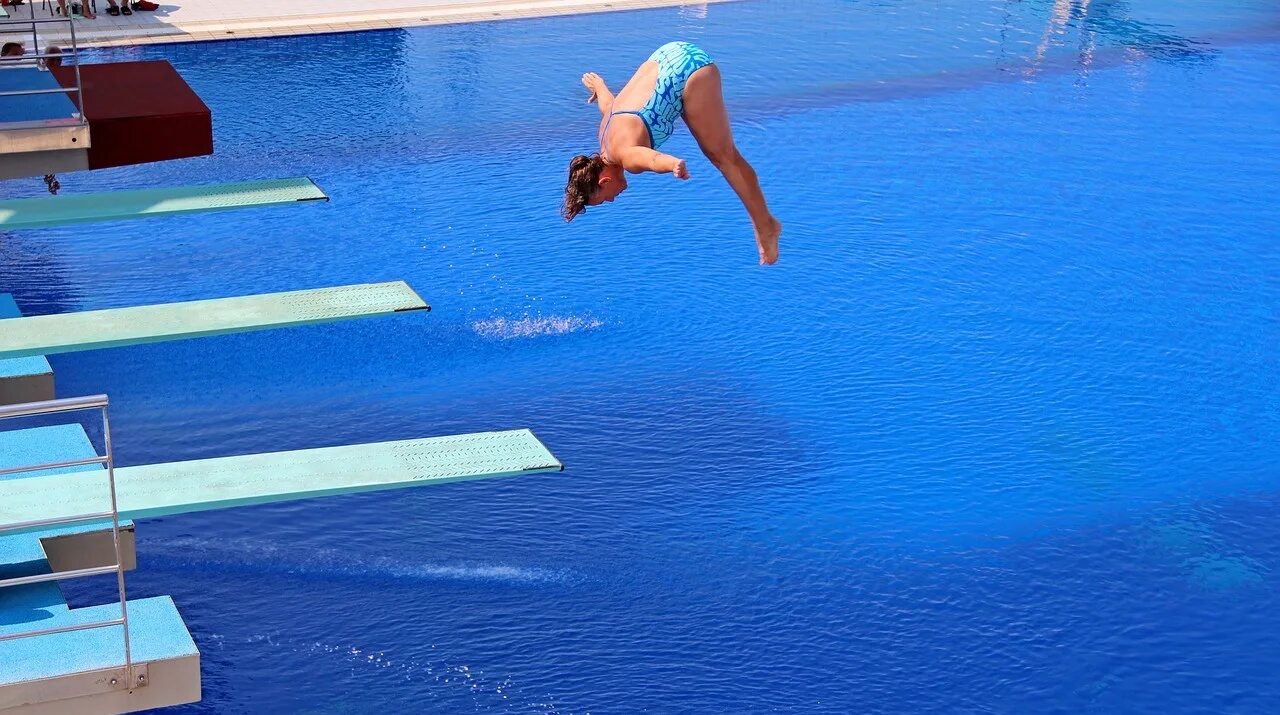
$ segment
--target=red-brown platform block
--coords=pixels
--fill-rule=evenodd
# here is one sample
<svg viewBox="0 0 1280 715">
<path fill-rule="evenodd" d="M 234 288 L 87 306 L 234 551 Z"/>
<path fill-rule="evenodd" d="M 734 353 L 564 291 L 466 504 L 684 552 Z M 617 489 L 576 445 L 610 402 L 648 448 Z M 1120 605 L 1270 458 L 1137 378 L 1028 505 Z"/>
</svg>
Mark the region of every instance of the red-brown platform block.
<svg viewBox="0 0 1280 715">
<path fill-rule="evenodd" d="M 210 110 L 172 66 L 164 60 L 80 65 L 84 101 L 83 112 L 89 123 L 91 147 L 88 151 L 89 170 L 206 155 L 213 153 L 212 123 Z M 75 67 L 60 67 L 53 70 L 58 80 L 65 87 L 75 87 Z M 72 92 L 71 99 L 78 103 L 78 96 Z"/>
</svg>

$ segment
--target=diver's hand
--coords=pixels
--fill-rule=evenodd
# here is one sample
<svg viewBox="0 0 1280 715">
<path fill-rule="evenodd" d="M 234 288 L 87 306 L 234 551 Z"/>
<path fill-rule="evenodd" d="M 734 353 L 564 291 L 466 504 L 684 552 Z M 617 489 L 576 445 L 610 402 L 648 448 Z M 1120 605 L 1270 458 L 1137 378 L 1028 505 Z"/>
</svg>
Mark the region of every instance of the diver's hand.
<svg viewBox="0 0 1280 715">
<path fill-rule="evenodd" d="M 685 180 L 689 179 L 689 174 L 685 160 L 676 158 L 675 161 L 675 165 L 672 171 L 673 176 L 680 180 Z"/>
</svg>

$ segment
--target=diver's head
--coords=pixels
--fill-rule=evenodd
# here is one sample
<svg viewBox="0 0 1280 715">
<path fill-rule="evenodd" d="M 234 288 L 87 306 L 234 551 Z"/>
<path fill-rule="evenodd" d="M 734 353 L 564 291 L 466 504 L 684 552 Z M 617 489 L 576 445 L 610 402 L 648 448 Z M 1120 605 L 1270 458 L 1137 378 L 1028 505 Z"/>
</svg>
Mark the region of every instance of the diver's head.
<svg viewBox="0 0 1280 715">
<path fill-rule="evenodd" d="M 613 201 L 628 187 L 625 175 L 620 165 L 606 163 L 598 153 L 590 156 L 582 155 L 576 156 L 571 160 L 562 213 L 566 221 L 571 221 L 587 207 Z"/>
</svg>

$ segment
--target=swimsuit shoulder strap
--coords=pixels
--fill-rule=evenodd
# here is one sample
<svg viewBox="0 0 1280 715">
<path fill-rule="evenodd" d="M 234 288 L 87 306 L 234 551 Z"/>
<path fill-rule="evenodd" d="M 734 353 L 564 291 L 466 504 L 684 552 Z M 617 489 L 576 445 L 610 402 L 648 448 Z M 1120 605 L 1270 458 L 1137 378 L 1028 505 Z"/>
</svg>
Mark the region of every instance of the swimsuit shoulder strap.
<svg viewBox="0 0 1280 715">
<path fill-rule="evenodd" d="M 606 120 L 605 124 L 598 137 L 602 156 L 607 163 L 609 159 L 608 154 L 607 141 L 608 133 L 612 119 L 617 114 L 611 111 Z"/>
<path fill-rule="evenodd" d="M 607 161 L 609 161 L 607 146 L 607 138 L 609 129 L 613 118 L 619 114 L 630 114 L 638 116 L 642 116 L 639 111 L 629 110 L 621 110 L 617 111 L 610 111 L 603 128 L 598 137 L 601 149 L 601 155 Z"/>
</svg>

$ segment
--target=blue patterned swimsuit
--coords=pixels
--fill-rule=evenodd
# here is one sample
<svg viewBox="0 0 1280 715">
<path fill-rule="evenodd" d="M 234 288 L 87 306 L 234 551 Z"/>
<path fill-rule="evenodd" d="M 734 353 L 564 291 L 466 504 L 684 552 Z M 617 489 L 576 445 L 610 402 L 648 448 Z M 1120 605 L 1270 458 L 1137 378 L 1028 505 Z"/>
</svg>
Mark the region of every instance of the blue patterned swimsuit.
<svg viewBox="0 0 1280 715">
<path fill-rule="evenodd" d="M 613 116 L 620 114 L 632 114 L 641 118 L 649 132 L 651 147 L 656 150 L 672 135 L 677 119 L 682 116 L 684 108 L 683 93 L 689 77 L 698 70 L 714 63 L 707 53 L 692 43 L 684 42 L 670 42 L 657 49 L 648 59 L 658 63 L 658 73 L 653 94 L 641 109 L 611 112 L 602 135 L 602 145 Z"/>
</svg>

